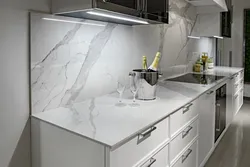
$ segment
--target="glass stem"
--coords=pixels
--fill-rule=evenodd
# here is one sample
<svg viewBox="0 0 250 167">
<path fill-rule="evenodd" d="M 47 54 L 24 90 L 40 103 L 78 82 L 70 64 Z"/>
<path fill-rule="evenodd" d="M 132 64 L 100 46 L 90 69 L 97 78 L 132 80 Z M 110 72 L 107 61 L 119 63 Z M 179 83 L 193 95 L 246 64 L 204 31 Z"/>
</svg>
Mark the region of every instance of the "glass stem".
<svg viewBox="0 0 250 167">
<path fill-rule="evenodd" d="M 119 100 L 120 104 L 122 101 L 122 93 L 120 93 Z"/>
<path fill-rule="evenodd" d="M 136 94 L 134 94 L 133 100 L 134 104 L 136 100 Z"/>
</svg>

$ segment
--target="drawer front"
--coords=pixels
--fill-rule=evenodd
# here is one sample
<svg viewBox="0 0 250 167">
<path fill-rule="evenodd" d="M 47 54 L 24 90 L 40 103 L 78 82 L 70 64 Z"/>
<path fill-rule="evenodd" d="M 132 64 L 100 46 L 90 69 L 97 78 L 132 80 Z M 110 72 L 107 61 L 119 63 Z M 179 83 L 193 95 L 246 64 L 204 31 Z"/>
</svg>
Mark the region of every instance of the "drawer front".
<svg viewBox="0 0 250 167">
<path fill-rule="evenodd" d="M 234 84 L 234 94 L 236 94 L 240 89 L 241 85 L 240 81 Z"/>
<path fill-rule="evenodd" d="M 241 71 L 239 74 L 239 79 L 240 81 L 243 77 L 244 79 L 244 71 Z"/>
<path fill-rule="evenodd" d="M 129 167 L 133 166 L 143 159 L 146 156 L 161 144 L 169 138 L 169 130 L 168 132 L 169 126 L 169 118 L 167 118 L 159 123 L 140 134 L 139 134 L 133 139 L 119 148 L 111 152 L 110 157 L 110 167 Z"/>
<path fill-rule="evenodd" d="M 154 155 L 143 164 L 138 166 L 139 167 L 167 167 L 168 165 L 168 152 L 169 146 L 167 145 L 156 154 Z"/>
<path fill-rule="evenodd" d="M 240 85 L 240 89 L 244 88 L 244 79 L 241 79 L 239 83 Z"/>
<path fill-rule="evenodd" d="M 183 150 L 196 136 L 197 138 L 198 132 L 198 122 L 196 119 L 196 121 L 191 124 L 192 125 L 187 126 L 183 132 L 179 134 L 176 138 L 171 141 L 170 146 L 170 162 L 174 162 L 173 161 Z"/>
<path fill-rule="evenodd" d="M 235 77 L 235 82 L 239 82 L 239 81 L 241 78 L 241 72 L 240 72 L 236 74 Z"/>
<path fill-rule="evenodd" d="M 195 100 L 181 109 L 170 116 L 170 131 L 171 137 L 175 136 L 180 130 L 184 126 L 191 120 L 198 115 L 198 100 Z"/>
<path fill-rule="evenodd" d="M 239 92 L 235 94 L 233 98 L 234 98 L 234 113 L 235 111 L 234 115 L 237 114 L 238 110 L 240 106 L 240 92 Z"/>
<path fill-rule="evenodd" d="M 186 151 L 180 158 L 173 166 L 174 167 L 197 167 L 197 142 L 195 142 L 190 148 L 186 150 Z"/>
<path fill-rule="evenodd" d="M 238 110 L 242 107 L 244 100 L 244 89 L 243 87 L 240 91 L 239 96 L 239 106 Z"/>
</svg>

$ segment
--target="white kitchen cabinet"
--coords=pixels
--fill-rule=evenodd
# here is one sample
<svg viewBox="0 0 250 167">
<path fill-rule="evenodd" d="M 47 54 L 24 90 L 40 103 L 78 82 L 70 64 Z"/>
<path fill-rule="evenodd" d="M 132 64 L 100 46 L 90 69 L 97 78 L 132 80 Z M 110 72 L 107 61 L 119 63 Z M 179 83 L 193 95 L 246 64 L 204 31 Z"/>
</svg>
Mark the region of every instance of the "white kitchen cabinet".
<svg viewBox="0 0 250 167">
<path fill-rule="evenodd" d="M 189 148 L 184 151 L 176 163 L 174 163 L 172 167 L 197 167 L 197 142 L 194 142 Z"/>
<path fill-rule="evenodd" d="M 211 14 L 202 14 L 197 16 L 197 34 L 193 34 L 196 36 L 209 37 L 217 36 L 221 36 L 221 17 L 219 13 L 213 13 Z"/>
<path fill-rule="evenodd" d="M 199 166 L 203 166 L 206 162 L 208 159 L 210 155 L 213 150 L 214 142 L 214 136 L 215 116 L 215 102 L 216 98 L 215 91 L 213 90 L 211 90 L 199 98 L 199 144 L 198 151 L 199 149 L 198 156 L 199 154 L 198 159 Z"/>
<path fill-rule="evenodd" d="M 184 126 L 185 126 L 193 119 L 198 116 L 198 108 L 197 110 L 198 104 L 198 100 L 194 100 L 176 112 L 174 114 L 170 115 L 170 132 L 171 138 L 176 136 L 179 132 L 180 133 Z"/>
<path fill-rule="evenodd" d="M 244 92 L 244 88 L 242 88 L 235 94 L 234 99 L 234 105 L 235 115 L 238 113 L 241 108 L 243 104 Z"/>
<path fill-rule="evenodd" d="M 36 118 L 32 118 L 32 167 L 80 167 L 84 166 L 89 167 L 174 167 L 202 167 L 210 156 L 215 147 L 214 143 L 215 115 L 215 87 L 221 87 L 219 84 L 201 95 L 191 102 L 181 108 L 169 115 L 160 118 L 159 122 L 143 128 L 144 130 L 136 131 L 134 136 L 128 136 L 127 140 L 118 144 L 111 148 L 107 145 L 99 143 L 95 138 L 88 138 L 66 130 L 40 120 Z M 244 73 L 240 72 L 229 80 L 227 84 L 228 88 L 228 105 L 231 106 L 230 110 L 231 114 L 227 116 L 228 125 L 230 124 L 235 112 L 239 110 L 243 103 L 243 81 Z M 234 88 L 236 83 L 239 83 L 239 88 L 236 93 Z M 224 82 L 220 84 L 224 86 Z"/>
<path fill-rule="evenodd" d="M 217 13 L 229 10 L 227 8 L 227 6 L 225 0 L 185 0 L 188 2 L 195 6 L 196 6 L 197 10 L 197 13 L 215 13 L 215 12 Z"/>
<path fill-rule="evenodd" d="M 168 151 L 169 147 L 167 144 L 166 146 L 161 149 L 161 150 L 151 157 L 144 163 L 141 165 L 135 166 L 138 167 L 152 167 L 150 166 L 155 167 L 168 167 L 169 163 L 168 158 Z"/>
<path fill-rule="evenodd" d="M 88 140 L 77 135 L 69 132 L 65 130 L 41 121 L 37 119 L 32 119 L 32 167 L 84 167 L 82 166 L 89 167 L 105 167 L 105 160 L 104 158 L 106 153 L 105 146 L 90 140 Z"/>
<path fill-rule="evenodd" d="M 235 84 L 235 77 L 231 77 L 227 83 L 227 106 L 226 121 L 227 127 L 232 123 L 234 115 L 235 115 L 235 109 L 234 105 L 235 99 L 234 100 Z"/>
<path fill-rule="evenodd" d="M 244 96 L 242 92 L 244 92 L 244 71 L 242 71 L 236 74 L 232 77 L 230 79 L 228 82 L 227 87 L 228 85 L 227 94 L 227 127 L 230 125 L 233 119 L 234 115 L 236 115 L 243 104 L 243 96 Z"/>
<path fill-rule="evenodd" d="M 174 158 L 178 157 L 179 153 L 181 153 L 186 146 L 198 136 L 198 120 L 195 120 L 194 122 L 189 125 L 176 137 L 171 141 L 170 146 L 170 161 L 171 163 L 176 159 Z"/>
<path fill-rule="evenodd" d="M 242 87 L 242 89 L 240 91 L 240 99 L 239 106 L 238 110 L 240 110 L 244 102 L 244 87 Z"/>
<path fill-rule="evenodd" d="M 169 139 L 169 130 L 168 132 L 169 126 L 169 118 L 166 118 L 166 119 L 148 129 L 137 136 L 117 149 L 111 152 L 110 153 L 110 167 L 128 167 L 132 166 L 136 164 L 156 148 L 167 140 Z"/>
</svg>

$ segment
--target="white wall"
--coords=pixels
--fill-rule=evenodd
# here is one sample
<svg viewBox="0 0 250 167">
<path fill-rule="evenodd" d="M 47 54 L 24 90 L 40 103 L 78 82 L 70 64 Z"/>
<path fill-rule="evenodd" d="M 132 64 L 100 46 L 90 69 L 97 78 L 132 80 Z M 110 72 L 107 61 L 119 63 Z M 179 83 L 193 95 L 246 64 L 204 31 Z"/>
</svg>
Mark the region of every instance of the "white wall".
<svg viewBox="0 0 250 167">
<path fill-rule="evenodd" d="M 28 120 L 29 116 L 29 73 L 28 69 L 29 63 L 29 27 L 28 10 L 49 11 L 50 0 L 1 0 L 0 3 L 0 77 L 1 75 L 0 84 L 0 167 L 30 167 L 30 125 Z"/>
</svg>

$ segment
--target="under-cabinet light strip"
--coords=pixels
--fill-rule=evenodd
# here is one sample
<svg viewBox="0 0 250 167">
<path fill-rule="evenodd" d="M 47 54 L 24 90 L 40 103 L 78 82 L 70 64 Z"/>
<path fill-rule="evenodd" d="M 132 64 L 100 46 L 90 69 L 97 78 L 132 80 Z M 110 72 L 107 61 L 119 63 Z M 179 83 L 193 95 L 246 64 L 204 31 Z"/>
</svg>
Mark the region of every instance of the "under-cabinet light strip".
<svg viewBox="0 0 250 167">
<path fill-rule="evenodd" d="M 223 37 L 219 36 L 214 36 L 214 38 L 223 39 L 225 39 Z"/>
<path fill-rule="evenodd" d="M 200 37 L 192 36 L 188 36 L 188 38 L 195 39 L 200 39 Z"/>
<path fill-rule="evenodd" d="M 126 21 L 138 23 L 143 24 L 150 24 L 146 21 L 143 21 L 138 19 L 134 19 L 126 17 L 117 16 L 113 15 L 100 12 L 90 11 L 86 13 L 88 13 L 89 14 L 98 16 L 110 18 L 115 19 Z"/>
<path fill-rule="evenodd" d="M 77 24 L 87 25 L 100 26 L 104 27 L 106 25 L 102 24 L 99 24 L 86 22 L 74 21 L 65 20 L 61 19 L 46 18 L 43 18 L 43 20 L 53 21 L 60 22 L 70 23 Z"/>
</svg>

